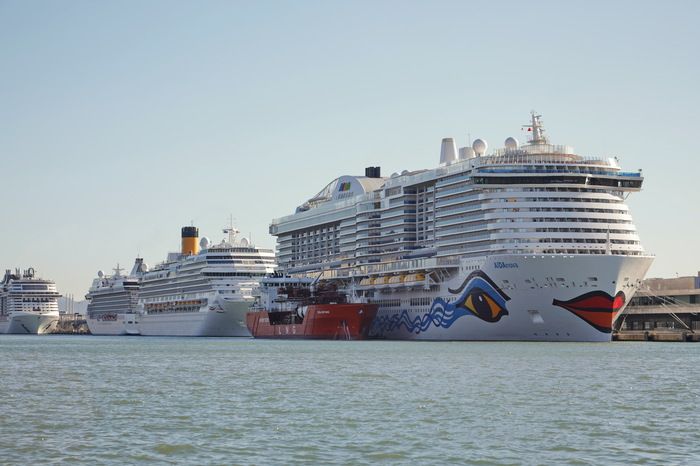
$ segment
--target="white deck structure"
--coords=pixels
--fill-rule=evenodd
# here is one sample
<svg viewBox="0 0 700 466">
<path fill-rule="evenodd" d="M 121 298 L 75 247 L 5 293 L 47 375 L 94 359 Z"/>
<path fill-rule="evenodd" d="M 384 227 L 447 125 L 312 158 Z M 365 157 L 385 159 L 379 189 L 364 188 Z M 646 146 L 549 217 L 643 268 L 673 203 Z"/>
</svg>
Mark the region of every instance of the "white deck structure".
<svg viewBox="0 0 700 466">
<path fill-rule="evenodd" d="M 339 281 L 368 300 L 381 304 L 372 334 L 384 338 L 562 340 L 609 341 L 610 326 L 639 285 L 654 258 L 645 253 L 624 198 L 641 189 L 643 178 L 640 172 L 623 172 L 616 158 L 581 157 L 570 147 L 548 143 L 540 116 L 533 112 L 526 128 L 533 138 L 523 147 L 513 138 L 506 139 L 504 148 L 487 154 L 487 143 L 479 139 L 458 151 L 452 138 L 442 140 L 440 167 L 379 177 L 377 167 L 370 167 L 364 176 L 341 176 L 295 210 L 294 214 L 273 220 L 269 232 L 277 237 L 278 260 L 281 272 Z"/>
<path fill-rule="evenodd" d="M 50 332 L 59 320 L 58 300 L 60 296 L 53 281 L 35 277 L 35 272 L 32 267 L 22 272 L 18 269 L 14 272 L 7 270 L 0 285 L 0 333 L 25 334 L 42 334 Z"/>
</svg>

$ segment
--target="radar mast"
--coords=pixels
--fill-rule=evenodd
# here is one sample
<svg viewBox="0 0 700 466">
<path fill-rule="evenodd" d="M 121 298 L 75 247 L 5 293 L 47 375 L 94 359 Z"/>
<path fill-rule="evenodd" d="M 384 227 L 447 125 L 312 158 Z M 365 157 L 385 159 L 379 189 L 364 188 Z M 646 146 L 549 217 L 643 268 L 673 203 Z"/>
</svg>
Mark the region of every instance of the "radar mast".
<svg viewBox="0 0 700 466">
<path fill-rule="evenodd" d="M 523 125 L 523 128 L 528 128 L 528 132 L 532 132 L 532 138 L 528 142 L 531 144 L 541 145 L 550 143 L 544 134 L 545 130 L 541 119 L 541 115 L 539 115 L 533 110 L 531 113 L 531 124 L 527 125 Z"/>
<path fill-rule="evenodd" d="M 233 226 L 233 217 L 234 216 L 230 215 L 229 222 L 229 226 L 223 229 L 223 233 L 228 234 L 228 240 L 229 244 L 233 245 L 235 240 L 236 235 L 239 233 L 239 230 Z"/>
</svg>

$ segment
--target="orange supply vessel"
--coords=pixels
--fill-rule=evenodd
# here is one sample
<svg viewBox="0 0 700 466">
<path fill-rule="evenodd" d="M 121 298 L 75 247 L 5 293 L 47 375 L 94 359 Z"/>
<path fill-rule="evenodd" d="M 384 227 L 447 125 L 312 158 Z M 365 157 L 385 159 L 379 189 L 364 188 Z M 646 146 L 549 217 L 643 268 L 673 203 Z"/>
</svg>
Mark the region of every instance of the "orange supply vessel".
<svg viewBox="0 0 700 466">
<path fill-rule="evenodd" d="M 284 277 L 277 275 L 261 280 L 260 296 L 252 311 L 247 313 L 246 324 L 254 338 L 357 340 L 366 339 L 371 325 L 377 312 L 378 306 L 374 304 L 348 302 L 347 295 L 321 285 L 315 287 L 312 279 Z"/>
</svg>

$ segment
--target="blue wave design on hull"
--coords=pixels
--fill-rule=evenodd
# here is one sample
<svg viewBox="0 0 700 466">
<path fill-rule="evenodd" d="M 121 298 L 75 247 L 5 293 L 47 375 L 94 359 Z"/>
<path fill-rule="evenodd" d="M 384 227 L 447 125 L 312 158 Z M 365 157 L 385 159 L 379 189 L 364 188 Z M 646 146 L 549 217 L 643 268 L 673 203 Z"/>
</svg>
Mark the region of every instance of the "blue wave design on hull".
<svg viewBox="0 0 700 466">
<path fill-rule="evenodd" d="M 455 305 L 448 303 L 441 298 L 436 298 L 433 302 L 430 311 L 422 316 L 417 316 L 412 319 L 410 318 L 407 310 L 402 310 L 400 313 L 389 316 L 376 317 L 373 326 L 373 334 L 380 335 L 398 330 L 403 326 L 407 332 L 418 334 L 427 330 L 432 326 L 446 329 L 452 326 L 456 320 L 465 315 L 471 313 L 465 309 L 456 307 Z"/>
<path fill-rule="evenodd" d="M 476 271 L 470 274 L 456 290 L 448 290 L 454 293 L 460 293 L 459 297 L 452 302 L 448 302 L 444 299 L 439 297 L 434 299 L 429 312 L 421 316 L 410 317 L 407 310 L 403 310 L 399 313 L 388 316 L 377 316 L 372 324 L 371 335 L 380 337 L 403 328 L 409 333 L 419 334 L 426 331 L 432 326 L 436 328 L 448 329 L 460 318 L 466 315 L 477 317 L 485 321 L 493 323 L 498 322 L 503 316 L 508 315 L 505 302 L 510 299 L 484 272 Z"/>
</svg>

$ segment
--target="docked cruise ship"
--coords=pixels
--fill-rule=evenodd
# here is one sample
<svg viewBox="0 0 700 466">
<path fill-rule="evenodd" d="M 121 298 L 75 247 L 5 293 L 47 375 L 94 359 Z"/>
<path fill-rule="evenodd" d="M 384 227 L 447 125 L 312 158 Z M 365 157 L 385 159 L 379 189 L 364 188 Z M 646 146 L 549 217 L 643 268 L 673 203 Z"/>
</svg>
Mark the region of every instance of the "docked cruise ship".
<svg viewBox="0 0 700 466">
<path fill-rule="evenodd" d="M 141 276 L 138 308 L 135 314 L 127 317 L 126 330 L 129 334 L 175 336 L 250 336 L 246 323 L 246 314 L 254 299 L 254 292 L 262 278 L 275 271 L 274 251 L 255 247 L 247 238 L 235 239 L 238 231 L 232 226 L 223 230 L 229 236 L 217 244 L 211 244 L 206 236 L 199 241 L 199 232 L 195 226 L 182 227 L 182 252 L 170 254 L 165 262 L 146 272 Z"/>
<path fill-rule="evenodd" d="M 10 270 L 6 270 L 4 277 L 0 285 L 0 333 L 25 334 L 41 334 L 48 333 L 57 323 L 59 319 L 58 300 L 60 296 L 53 281 L 35 277 L 35 272 L 33 268 L 29 268 L 22 272 L 18 268 L 14 273 Z"/>
<path fill-rule="evenodd" d="M 380 305 L 370 336 L 392 339 L 478 340 L 610 341 L 612 324 L 637 289 L 653 259 L 643 248 L 624 199 L 642 188 L 642 172 L 623 172 L 617 159 L 577 155 L 571 146 L 551 144 L 546 136 L 540 115 L 532 113 L 530 122 L 522 127 L 532 138 L 523 146 L 513 137 L 506 138 L 504 148 L 487 153 L 487 143 L 480 139 L 458 150 L 453 138 L 443 138 L 438 168 L 397 173 L 381 178 L 379 167 L 367 167 L 364 176 L 340 176 L 296 209 L 294 214 L 273 220 L 269 232 L 277 237 L 278 270 L 288 274 L 334 280 L 363 299 Z"/>
<path fill-rule="evenodd" d="M 133 325 L 133 317 L 138 301 L 139 281 L 144 272 L 148 269 L 142 258 L 136 258 L 134 265 L 129 275 L 122 275 L 122 269 L 117 265 L 112 276 L 105 275 L 102 271 L 98 271 L 97 276 L 94 280 L 88 293 L 85 297 L 88 302 L 87 311 L 87 325 L 92 335 L 126 335 L 126 324 L 131 320 Z"/>
</svg>

